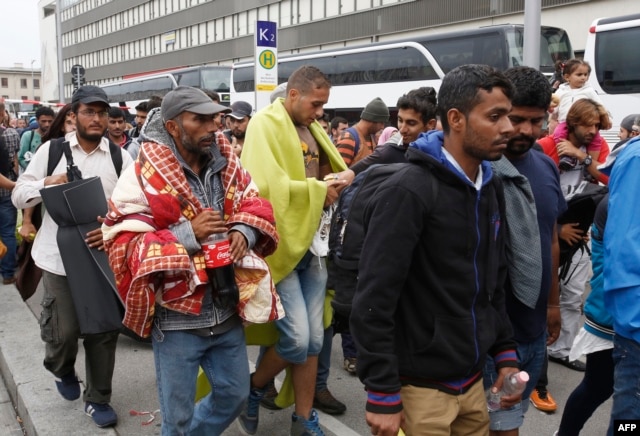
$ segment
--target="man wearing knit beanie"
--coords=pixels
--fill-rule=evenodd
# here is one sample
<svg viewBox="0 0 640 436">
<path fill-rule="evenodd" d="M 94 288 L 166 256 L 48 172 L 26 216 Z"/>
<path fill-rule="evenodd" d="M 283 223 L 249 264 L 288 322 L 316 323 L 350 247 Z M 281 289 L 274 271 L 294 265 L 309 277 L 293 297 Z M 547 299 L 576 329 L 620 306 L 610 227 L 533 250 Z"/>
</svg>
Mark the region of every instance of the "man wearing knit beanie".
<svg viewBox="0 0 640 436">
<path fill-rule="evenodd" d="M 376 143 L 375 134 L 383 129 L 390 116 L 388 108 L 381 98 L 377 97 L 367 104 L 362 113 L 358 122 L 352 127 L 345 129 L 336 143 L 336 146 L 348 167 L 372 153 Z"/>
<path fill-rule="evenodd" d="M 633 129 L 634 123 L 636 119 L 640 117 L 640 114 L 630 114 L 623 118 L 622 122 L 620 124 L 620 130 L 618 136 L 621 140 L 625 140 L 638 135 L 638 131 Z"/>
</svg>

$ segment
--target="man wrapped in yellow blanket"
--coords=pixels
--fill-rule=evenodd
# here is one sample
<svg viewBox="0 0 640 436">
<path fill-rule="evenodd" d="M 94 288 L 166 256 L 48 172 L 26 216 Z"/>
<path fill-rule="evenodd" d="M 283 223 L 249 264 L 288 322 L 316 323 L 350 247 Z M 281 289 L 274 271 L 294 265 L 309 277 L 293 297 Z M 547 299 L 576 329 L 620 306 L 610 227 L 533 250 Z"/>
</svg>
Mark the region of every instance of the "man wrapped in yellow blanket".
<svg viewBox="0 0 640 436">
<path fill-rule="evenodd" d="M 347 170 L 344 162 L 316 119 L 323 114 L 323 107 L 328 101 L 330 84 L 322 72 L 311 66 L 303 66 L 292 73 L 288 80 L 286 97 L 278 99 L 255 115 L 249 124 L 246 134 L 242 157 L 243 164 L 252 174 L 263 195 L 272 202 L 281 239 L 277 251 L 267 259 L 286 313 L 286 317 L 275 322 L 279 335 L 274 346 L 267 349 L 251 379 L 251 389 L 247 406 L 239 419 L 245 433 L 254 434 L 257 430 L 259 404 L 264 395 L 267 383 L 283 369 L 290 366 L 295 396 L 295 411 L 292 417 L 291 435 L 308 434 L 323 434 L 313 405 L 318 357 L 323 344 L 324 330 L 322 322 L 326 287 L 327 272 L 322 248 L 312 242 L 327 229 L 319 229 L 324 208 L 331 205 L 338 197 L 338 190 L 347 185 L 339 174 L 324 181 L 325 176 Z"/>
</svg>

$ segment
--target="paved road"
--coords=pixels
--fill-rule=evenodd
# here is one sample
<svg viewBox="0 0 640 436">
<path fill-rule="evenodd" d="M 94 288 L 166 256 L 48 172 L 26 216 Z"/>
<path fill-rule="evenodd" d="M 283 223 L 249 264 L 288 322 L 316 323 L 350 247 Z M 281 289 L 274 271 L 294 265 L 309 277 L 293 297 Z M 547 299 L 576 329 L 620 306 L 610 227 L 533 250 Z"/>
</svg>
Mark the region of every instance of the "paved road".
<svg viewBox="0 0 640 436">
<path fill-rule="evenodd" d="M 153 411 L 158 408 L 152 352 L 150 346 L 138 343 L 124 336 L 119 341 L 116 363 L 112 404 L 119 416 L 119 425 L 112 430 L 98 430 L 89 418 L 82 414 L 82 401 L 67 402 L 60 398 L 55 389 L 52 377 L 42 368 L 43 346 L 39 337 L 39 330 L 34 313 L 39 314 L 40 290 L 25 306 L 14 287 L 0 285 L 0 292 L 3 297 L 3 308 L 0 312 L 0 368 L 13 402 L 18 405 L 18 414 L 22 417 L 28 435 L 122 435 L 131 436 L 160 434 L 159 417 L 147 425 L 143 425 L 147 416 L 129 416 L 129 410 Z M 358 379 L 343 371 L 339 337 L 335 337 L 332 358 L 332 369 L 329 386 L 334 395 L 346 403 L 348 408 L 344 415 L 337 417 L 321 415 L 321 422 L 328 435 L 346 436 L 370 434 L 364 419 L 364 406 L 365 394 Z M 582 374 L 552 363 L 550 367 L 550 389 L 561 408 L 570 392 L 581 380 Z M 530 407 L 521 435 L 552 435 L 557 428 L 561 417 L 559 413 L 548 415 Z M 261 421 L 257 435 L 271 436 L 288 435 L 291 409 L 277 412 L 261 409 Z M 0 435 L 12 435 L 19 431 L 9 402 L 0 389 Z M 599 436 L 605 434 L 609 418 L 610 400 L 591 418 L 582 434 L 586 436 Z M 81 350 L 77 364 L 77 372 L 84 375 L 84 358 Z M 223 434 L 233 436 L 242 434 L 234 425 Z M 257 352 L 256 346 L 249 349 L 250 360 L 254 362 Z"/>
</svg>

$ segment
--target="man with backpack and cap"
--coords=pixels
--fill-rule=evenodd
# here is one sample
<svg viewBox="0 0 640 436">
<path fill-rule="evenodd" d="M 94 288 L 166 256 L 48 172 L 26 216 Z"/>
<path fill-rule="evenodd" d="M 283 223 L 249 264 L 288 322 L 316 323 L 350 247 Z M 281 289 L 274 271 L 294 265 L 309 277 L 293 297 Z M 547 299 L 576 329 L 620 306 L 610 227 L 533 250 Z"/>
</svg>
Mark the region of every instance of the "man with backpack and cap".
<svg viewBox="0 0 640 436">
<path fill-rule="evenodd" d="M 80 397 L 80 383 L 75 368 L 80 330 L 76 308 L 56 237 L 59 227 L 46 211 L 42 225 L 36 235 L 32 252 L 34 262 L 41 269 L 44 288 L 43 309 L 40 321 L 41 335 L 45 343 L 44 367 L 56 377 L 55 383 L 58 391 L 65 400 L 72 401 Z M 88 85 L 77 89 L 72 98 L 72 112 L 76 119 L 77 130 L 67 135 L 65 139 L 74 161 L 85 179 L 94 176 L 100 177 L 106 199 L 110 198 L 119 176 L 119 170 L 129 166 L 134 162 L 124 149 L 110 147 L 108 139 L 104 135 L 107 128 L 109 102 L 105 92 L 99 87 Z M 110 404 L 116 347 L 119 330 L 85 335 L 83 341 L 85 352 L 86 374 L 84 378 L 85 388 L 83 395 L 85 413 L 92 417 L 97 427 L 108 427 L 117 424 L 117 416 Z M 67 183 L 67 160 L 61 152 L 58 163 L 49 162 L 53 140 L 42 145 L 18 180 L 12 194 L 12 200 L 15 206 L 22 209 L 32 207 L 41 202 L 41 190 L 45 187 Z M 103 249 L 102 231 L 98 228 L 87 233 L 85 241 L 90 248 Z M 116 158 L 112 155 L 114 151 L 122 155 Z"/>
</svg>

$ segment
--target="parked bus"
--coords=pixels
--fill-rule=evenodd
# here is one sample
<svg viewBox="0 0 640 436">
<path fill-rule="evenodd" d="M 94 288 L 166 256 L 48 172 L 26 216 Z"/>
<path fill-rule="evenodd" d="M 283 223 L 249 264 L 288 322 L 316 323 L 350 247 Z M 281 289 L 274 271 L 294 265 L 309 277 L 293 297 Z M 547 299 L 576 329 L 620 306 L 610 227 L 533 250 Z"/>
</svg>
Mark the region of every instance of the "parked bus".
<svg viewBox="0 0 640 436">
<path fill-rule="evenodd" d="M 459 65 L 473 63 L 490 65 L 502 70 L 523 64 L 524 25 L 497 25 L 454 32 L 421 36 L 412 39 L 350 47 L 313 53 L 304 53 L 278 57 L 278 83 L 285 82 L 293 71 L 302 65 L 308 64 L 316 66 L 328 76 L 332 84 L 327 110 L 346 114 L 357 113 L 374 97 L 379 96 L 390 107 L 394 108 L 398 98 L 409 90 L 423 86 L 432 86 L 438 90 L 443 75 Z M 541 71 L 549 75 L 553 73 L 555 60 L 573 58 L 573 53 L 568 36 L 564 29 L 542 26 L 540 45 Z M 231 101 L 242 100 L 255 103 L 253 62 L 235 63 L 232 72 Z"/>
<path fill-rule="evenodd" d="M 33 100 L 25 99 L 27 100 L 15 99 L 2 99 L 5 105 L 5 109 L 9 112 L 11 118 L 19 119 L 19 118 L 27 120 L 31 117 L 35 115 L 36 110 L 42 106 L 48 106 L 56 110 L 62 104 L 43 102 L 37 100 Z"/>
<path fill-rule="evenodd" d="M 619 141 L 618 134 L 621 122 L 626 115 L 640 113 L 640 54 L 636 47 L 640 38 L 640 13 L 635 14 L 611 18 L 601 18 L 594 20 L 590 28 L 585 49 L 584 58 L 590 65 L 592 70 L 588 82 L 600 97 L 604 105 L 612 116 L 612 129 L 600 132 L 611 146 Z"/>
<path fill-rule="evenodd" d="M 163 96 L 177 86 L 192 86 L 217 92 L 220 96 L 222 104 L 229 105 L 229 87 L 231 66 L 198 66 L 176 69 L 155 74 L 145 75 L 99 85 L 106 92 L 111 104 L 125 108 L 132 109 L 139 103 L 148 99 L 153 95 Z"/>
</svg>

